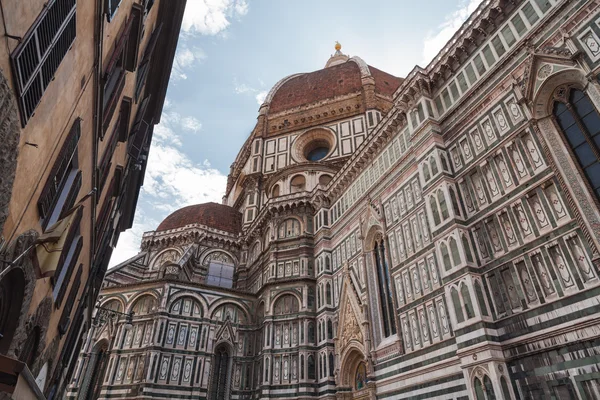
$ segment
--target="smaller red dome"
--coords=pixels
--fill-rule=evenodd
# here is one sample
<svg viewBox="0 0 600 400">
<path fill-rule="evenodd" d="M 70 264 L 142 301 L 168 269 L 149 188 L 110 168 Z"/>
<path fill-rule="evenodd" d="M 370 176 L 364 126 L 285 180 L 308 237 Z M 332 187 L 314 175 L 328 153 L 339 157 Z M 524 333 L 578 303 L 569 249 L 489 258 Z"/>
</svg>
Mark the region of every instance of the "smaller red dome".
<svg viewBox="0 0 600 400">
<path fill-rule="evenodd" d="M 156 231 L 162 231 L 176 229 L 192 224 L 201 224 L 216 229 L 236 234 L 241 232 L 242 220 L 242 214 L 232 207 L 212 202 L 183 207 L 169 215 L 161 222 Z"/>
</svg>

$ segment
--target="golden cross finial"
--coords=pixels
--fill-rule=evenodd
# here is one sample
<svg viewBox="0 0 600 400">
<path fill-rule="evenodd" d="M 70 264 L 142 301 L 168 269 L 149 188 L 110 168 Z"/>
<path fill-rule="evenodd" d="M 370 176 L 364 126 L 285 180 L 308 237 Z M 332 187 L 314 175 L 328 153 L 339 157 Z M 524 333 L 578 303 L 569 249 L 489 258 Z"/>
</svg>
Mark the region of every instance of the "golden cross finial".
<svg viewBox="0 0 600 400">
<path fill-rule="evenodd" d="M 335 49 L 336 51 L 340 51 L 342 47 L 340 43 L 337 41 L 336 40 Z"/>
</svg>

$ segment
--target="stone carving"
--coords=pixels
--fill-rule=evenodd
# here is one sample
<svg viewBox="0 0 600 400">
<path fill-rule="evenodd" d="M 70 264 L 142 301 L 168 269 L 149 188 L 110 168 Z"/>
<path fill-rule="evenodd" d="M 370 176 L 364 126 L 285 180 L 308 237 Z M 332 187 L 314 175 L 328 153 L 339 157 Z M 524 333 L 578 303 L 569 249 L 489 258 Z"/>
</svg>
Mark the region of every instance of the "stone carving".
<svg viewBox="0 0 600 400">
<path fill-rule="evenodd" d="M 351 340 L 356 340 L 361 343 L 363 343 L 363 335 L 360 327 L 351 305 L 350 302 L 346 302 L 346 308 L 344 314 L 344 324 L 342 329 L 341 340 L 341 344 L 342 348 L 346 346 Z"/>
</svg>

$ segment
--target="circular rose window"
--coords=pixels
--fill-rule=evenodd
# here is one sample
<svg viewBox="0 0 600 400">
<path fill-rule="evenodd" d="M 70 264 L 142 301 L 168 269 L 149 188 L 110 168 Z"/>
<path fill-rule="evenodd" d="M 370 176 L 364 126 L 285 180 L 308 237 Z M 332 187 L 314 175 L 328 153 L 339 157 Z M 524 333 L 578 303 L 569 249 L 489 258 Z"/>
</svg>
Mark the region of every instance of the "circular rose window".
<svg viewBox="0 0 600 400">
<path fill-rule="evenodd" d="M 296 141 L 293 146 L 295 159 L 300 162 L 315 162 L 323 160 L 328 156 L 335 145 L 335 136 L 328 130 L 320 128 L 303 133 Z"/>
</svg>

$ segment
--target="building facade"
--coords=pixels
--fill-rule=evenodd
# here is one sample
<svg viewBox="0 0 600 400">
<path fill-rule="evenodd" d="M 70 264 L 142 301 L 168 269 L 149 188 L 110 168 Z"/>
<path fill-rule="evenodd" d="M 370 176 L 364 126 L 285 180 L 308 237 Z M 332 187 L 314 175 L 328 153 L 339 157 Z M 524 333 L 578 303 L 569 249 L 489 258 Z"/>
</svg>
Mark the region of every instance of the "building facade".
<svg viewBox="0 0 600 400">
<path fill-rule="evenodd" d="M 186 1 L 124 0 L 36 0 L 26 1 L 11 0 L 2 2 L 0 30 L 5 43 L 0 50 L 0 96 L 2 100 L 0 139 L 0 233 L 0 335 L 1 398 L 61 398 L 77 358 L 105 274 L 110 256 L 121 232 L 131 226 L 153 128 L 159 121 Z"/>
<path fill-rule="evenodd" d="M 405 78 L 398 78 L 342 53 L 340 45 L 322 70 L 286 77 L 275 85 L 260 108 L 257 123 L 232 165 L 222 205 L 210 203 L 180 208 L 142 238 L 140 254 L 107 273 L 98 306 L 118 313 L 97 313 L 71 383 L 70 398 L 157 398 L 260 399 L 268 398 L 375 399 L 600 399 L 599 247 L 600 239 L 600 2 L 573 0 L 486 0 L 426 68 L 415 67 Z"/>
</svg>

